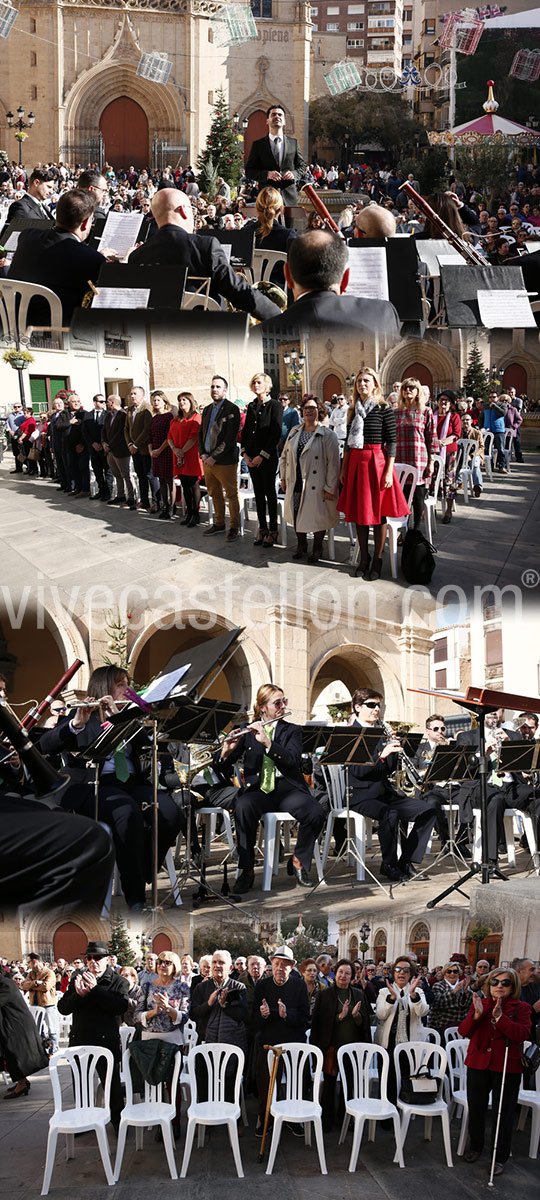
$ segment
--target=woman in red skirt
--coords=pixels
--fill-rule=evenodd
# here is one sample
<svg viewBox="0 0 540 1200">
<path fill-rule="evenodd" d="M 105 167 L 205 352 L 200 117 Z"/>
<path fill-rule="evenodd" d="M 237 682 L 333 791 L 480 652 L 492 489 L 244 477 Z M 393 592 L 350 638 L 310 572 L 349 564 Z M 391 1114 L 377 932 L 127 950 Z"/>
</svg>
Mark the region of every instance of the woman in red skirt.
<svg viewBox="0 0 540 1200">
<path fill-rule="evenodd" d="M 347 434 L 342 472 L 342 490 L 337 507 L 345 516 L 346 522 L 355 523 L 361 556 L 353 574 L 368 580 L 381 578 L 382 558 L 387 529 L 387 517 L 405 517 L 409 509 L 401 488 L 394 476 L 396 437 L 396 414 L 384 399 L 376 373 L 370 368 L 363 368 L 356 377 L 347 420 Z M 369 526 L 373 526 L 374 548 L 373 563 L 368 552 Z"/>
</svg>

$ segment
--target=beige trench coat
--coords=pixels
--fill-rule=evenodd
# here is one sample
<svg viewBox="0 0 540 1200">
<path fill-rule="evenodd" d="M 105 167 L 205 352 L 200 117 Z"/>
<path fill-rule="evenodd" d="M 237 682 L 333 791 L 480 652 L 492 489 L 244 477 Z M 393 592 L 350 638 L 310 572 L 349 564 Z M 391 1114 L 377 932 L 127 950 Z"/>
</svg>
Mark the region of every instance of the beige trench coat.
<svg viewBox="0 0 540 1200">
<path fill-rule="evenodd" d="M 312 533 L 333 528 L 338 524 L 339 516 L 336 505 L 339 486 L 340 461 L 339 444 L 336 436 L 329 428 L 319 425 L 302 452 L 300 462 L 303 485 L 299 510 L 297 514 L 296 527 L 297 533 Z M 294 525 L 293 495 L 297 469 L 297 447 L 300 434 L 304 429 L 301 423 L 292 429 L 283 449 L 280 461 L 280 483 L 285 486 L 285 514 L 287 522 Z M 334 499 L 330 501 L 323 499 L 323 490 L 334 493 Z"/>
</svg>

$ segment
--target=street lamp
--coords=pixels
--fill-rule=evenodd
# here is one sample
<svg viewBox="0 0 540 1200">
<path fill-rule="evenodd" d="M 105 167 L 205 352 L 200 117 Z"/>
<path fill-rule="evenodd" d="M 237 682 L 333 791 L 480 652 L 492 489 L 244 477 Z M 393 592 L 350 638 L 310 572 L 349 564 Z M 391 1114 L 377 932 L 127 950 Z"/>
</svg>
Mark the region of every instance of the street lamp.
<svg viewBox="0 0 540 1200">
<path fill-rule="evenodd" d="M 235 133 L 238 133 L 241 125 L 242 132 L 246 132 L 248 125 L 248 121 L 247 117 L 243 117 L 241 122 L 237 111 L 235 111 L 232 118 L 232 122 Z"/>
<path fill-rule="evenodd" d="M 27 128 L 32 128 L 35 121 L 35 114 L 29 111 L 27 123 L 24 120 L 24 108 L 20 105 L 17 109 L 17 119 L 16 121 L 14 115 L 10 110 L 6 115 L 8 128 L 15 129 L 15 136 L 18 141 L 19 147 L 19 167 L 22 162 L 22 144 L 27 136 L 24 132 Z"/>
<path fill-rule="evenodd" d="M 294 383 L 295 395 L 295 407 L 298 407 L 298 385 L 301 381 L 305 362 L 305 354 L 300 352 L 295 348 L 283 356 L 283 361 L 288 371 L 289 381 Z"/>
<path fill-rule="evenodd" d="M 361 940 L 359 947 L 362 953 L 362 960 L 365 961 L 365 955 L 369 947 L 367 940 L 371 931 L 371 926 L 365 921 L 360 927 L 359 932 Z"/>
</svg>

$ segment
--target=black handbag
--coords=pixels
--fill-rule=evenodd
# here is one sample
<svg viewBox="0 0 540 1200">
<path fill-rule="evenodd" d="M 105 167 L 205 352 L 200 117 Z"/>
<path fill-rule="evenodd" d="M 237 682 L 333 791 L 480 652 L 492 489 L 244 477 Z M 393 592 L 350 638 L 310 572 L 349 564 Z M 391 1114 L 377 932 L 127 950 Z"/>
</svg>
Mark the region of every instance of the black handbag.
<svg viewBox="0 0 540 1200">
<path fill-rule="evenodd" d="M 534 1043 L 530 1043 L 521 1053 L 521 1062 L 523 1074 L 528 1077 L 534 1075 L 540 1065 L 540 1047 Z"/>
<path fill-rule="evenodd" d="M 432 1076 L 427 1066 L 422 1066 L 416 1074 L 402 1080 L 399 1098 L 405 1103 L 415 1105 L 428 1105 L 436 1101 L 439 1087 L 439 1079 Z"/>
</svg>

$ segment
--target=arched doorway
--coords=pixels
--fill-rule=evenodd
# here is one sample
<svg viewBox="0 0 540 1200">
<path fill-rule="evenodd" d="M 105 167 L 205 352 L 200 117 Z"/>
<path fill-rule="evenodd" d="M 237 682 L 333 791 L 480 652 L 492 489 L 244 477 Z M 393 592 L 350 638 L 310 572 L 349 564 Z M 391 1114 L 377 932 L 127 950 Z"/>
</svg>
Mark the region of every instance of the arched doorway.
<svg viewBox="0 0 540 1200">
<path fill-rule="evenodd" d="M 350 937 L 349 942 L 348 957 L 352 960 L 358 957 L 359 950 L 359 945 L 358 938 L 354 935 Z"/>
<path fill-rule="evenodd" d="M 55 931 L 53 938 L 53 950 L 55 961 L 59 958 L 64 958 L 68 963 L 84 955 L 88 942 L 87 936 L 81 928 L 76 924 L 72 922 L 66 922 Z"/>
<path fill-rule="evenodd" d="M 121 96 L 106 106 L 100 118 L 100 130 L 105 144 L 105 159 L 117 168 L 128 168 L 131 164 L 140 169 L 149 163 L 149 128 L 147 116 L 142 107 L 128 96 Z"/>
<path fill-rule="evenodd" d="M 429 961 L 430 931 L 427 925 L 423 921 L 414 927 L 411 934 L 411 950 L 416 954 L 418 961 L 421 966 L 427 966 Z"/>
<path fill-rule="evenodd" d="M 265 112 L 262 110 L 257 110 L 249 116 L 247 129 L 244 134 L 244 161 L 247 162 L 251 147 L 254 141 L 266 136 L 268 131 Z"/>
<path fill-rule="evenodd" d="M 468 964 L 474 967 L 479 959 L 486 959 L 490 964 L 490 968 L 496 968 L 499 964 L 502 939 L 502 930 L 490 930 L 486 932 L 485 936 L 480 939 L 471 937 L 471 933 L 475 932 L 474 928 L 469 935 L 469 941 L 466 952 Z"/>
<path fill-rule="evenodd" d="M 431 397 L 433 394 L 434 382 L 432 373 L 423 363 L 416 362 L 409 364 L 402 374 L 402 380 L 408 377 L 417 378 L 422 385 L 426 385 L 429 388 Z"/>
<path fill-rule="evenodd" d="M 341 380 L 333 373 L 326 376 L 323 385 L 323 393 L 322 398 L 325 403 L 329 403 L 331 400 L 333 395 L 341 393 Z"/>
<path fill-rule="evenodd" d="M 387 935 L 386 930 L 381 929 L 376 932 L 373 943 L 374 949 L 374 958 L 377 965 L 386 961 L 387 949 Z"/>
<path fill-rule="evenodd" d="M 172 944 L 170 939 L 165 933 L 159 933 L 154 938 L 152 944 L 152 952 L 158 955 L 164 951 L 172 951 Z"/>
<path fill-rule="evenodd" d="M 527 373 L 525 369 L 521 364 L 515 363 L 511 363 L 505 369 L 503 375 L 503 388 L 506 392 L 510 387 L 514 387 L 518 396 L 527 393 Z"/>
</svg>

